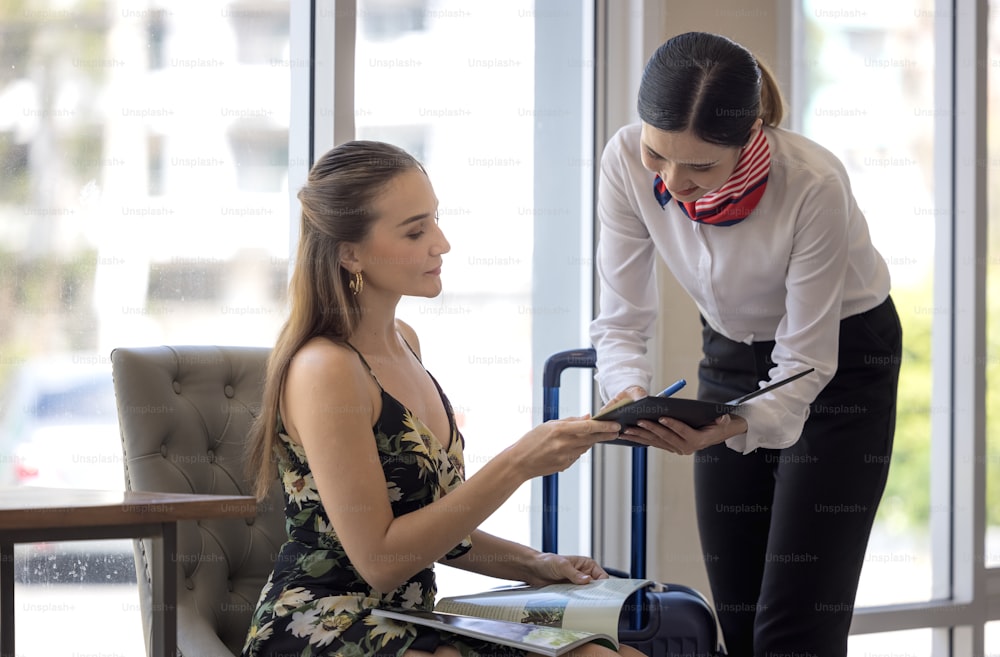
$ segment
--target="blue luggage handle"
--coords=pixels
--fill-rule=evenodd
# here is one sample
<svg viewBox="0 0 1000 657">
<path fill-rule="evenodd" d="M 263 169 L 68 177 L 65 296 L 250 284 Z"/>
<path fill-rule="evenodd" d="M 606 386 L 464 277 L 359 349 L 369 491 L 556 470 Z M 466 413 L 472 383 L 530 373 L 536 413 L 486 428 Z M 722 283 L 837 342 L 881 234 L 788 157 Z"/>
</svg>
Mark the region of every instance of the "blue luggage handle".
<svg viewBox="0 0 1000 657">
<path fill-rule="evenodd" d="M 631 515 L 632 540 L 631 545 L 631 574 L 633 578 L 644 579 L 646 575 L 646 528 L 645 513 L 647 501 L 646 477 L 647 473 L 647 450 L 645 446 L 631 445 L 632 450 Z M 592 348 L 567 350 L 553 354 L 545 361 L 543 369 L 543 421 L 555 420 L 559 414 L 559 389 L 562 372 L 569 368 L 594 368 L 596 364 L 596 350 Z M 557 552 L 558 475 L 554 473 L 543 477 L 542 504 L 542 552 Z"/>
</svg>

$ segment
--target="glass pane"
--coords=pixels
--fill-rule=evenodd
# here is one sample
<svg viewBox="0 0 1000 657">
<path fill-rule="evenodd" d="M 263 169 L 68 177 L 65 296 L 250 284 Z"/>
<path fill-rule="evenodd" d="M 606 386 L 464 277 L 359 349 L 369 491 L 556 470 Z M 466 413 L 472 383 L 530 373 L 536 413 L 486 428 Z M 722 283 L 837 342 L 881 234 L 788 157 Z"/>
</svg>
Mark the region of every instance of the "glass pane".
<svg viewBox="0 0 1000 657">
<path fill-rule="evenodd" d="M 537 31 L 542 20 L 559 20 L 570 49 L 583 50 L 583 30 L 575 34 L 585 2 L 550 3 L 536 12 L 533 2 L 469 3 L 458 0 L 359 0 L 355 84 L 356 137 L 388 141 L 407 149 L 425 164 L 440 202 L 440 224 L 453 249 L 444 256 L 442 295 L 434 299 L 403 299 L 397 315 L 415 327 L 420 337 L 425 363 L 452 400 L 466 443 L 467 475 L 471 475 L 540 420 L 538 358 L 531 346 L 550 321 L 571 321 L 575 332 L 589 317 L 589 308 L 582 311 L 582 295 L 566 292 L 560 304 L 533 304 L 533 286 L 554 285 L 552 277 L 569 276 L 580 281 L 580 254 L 553 252 L 548 265 L 553 271 L 537 269 L 533 262 L 538 234 L 557 221 L 581 217 L 562 239 L 563 245 L 590 234 L 589 211 L 566 211 L 564 201 L 543 207 L 537 187 L 540 127 L 581 120 L 582 100 L 568 93 L 555 104 L 542 104 L 540 86 Z M 521 543 L 532 543 L 532 522 L 541 507 L 526 484 L 482 526 L 484 530 Z M 581 202 L 580 181 L 590 176 L 591 164 L 570 151 L 552 154 L 553 168 L 565 172 L 566 197 Z M 497 583 L 448 568 L 437 568 L 441 595 L 493 586 Z M 558 53 L 547 65 L 560 65 L 580 79 L 588 73 L 585 59 L 571 50 Z M 585 494 L 560 505 L 562 515 L 589 515 Z M 566 331 L 564 349 L 585 346 L 582 336 Z M 586 130 L 576 136 L 576 149 L 585 143 Z M 574 413 L 577 408 L 567 403 L 563 410 Z"/>
<path fill-rule="evenodd" d="M 932 628 L 925 629 L 858 635 L 851 635 L 848 640 L 848 657 L 932 657 Z"/>
<path fill-rule="evenodd" d="M 931 371 L 931 322 L 937 311 L 933 301 L 934 224 L 938 213 L 935 203 L 933 180 L 935 107 L 934 102 L 934 0 L 909 0 L 879 5 L 857 0 L 802 0 L 804 61 L 798 64 L 796 82 L 804 100 L 798 116 L 804 134 L 830 149 L 846 166 L 858 202 L 867 217 L 874 242 L 889 265 L 893 282 L 892 294 L 903 324 L 904 344 L 894 451 L 887 487 L 874 528 L 856 602 L 860 606 L 929 599 L 931 593 L 930 516 L 936 504 L 930 499 Z"/>
<path fill-rule="evenodd" d="M 5 2 L 0 9 L 2 67 L 0 81 L 0 485 L 124 489 L 124 476 L 108 353 L 116 346 L 172 344 L 272 344 L 283 315 L 289 234 L 287 181 L 289 93 L 287 0 L 213 1 L 158 6 L 142 0 Z M 101 541 L 19 546 L 16 551 L 18 655 L 139 654 L 143 652 L 131 541 Z M 60 628 L 80 627 L 73 641 L 52 645 L 53 617 Z M 97 608 L 121 632 L 92 632 Z"/>
<path fill-rule="evenodd" d="M 984 643 L 984 651 L 985 655 L 1000 655 L 1000 621 L 993 621 L 985 624 Z"/>
<path fill-rule="evenodd" d="M 988 234 L 986 264 L 986 287 L 987 303 L 985 368 L 986 372 L 986 408 L 987 450 L 986 473 L 987 480 L 986 501 L 987 524 L 986 543 L 986 566 L 1000 567 L 1000 197 L 997 193 L 1000 185 L 1000 121 L 997 117 L 1000 110 L 1000 71 L 996 65 L 1000 60 L 1000 0 L 989 0 L 988 60 L 991 64 L 987 69 L 988 106 L 986 187 L 988 220 Z"/>
</svg>

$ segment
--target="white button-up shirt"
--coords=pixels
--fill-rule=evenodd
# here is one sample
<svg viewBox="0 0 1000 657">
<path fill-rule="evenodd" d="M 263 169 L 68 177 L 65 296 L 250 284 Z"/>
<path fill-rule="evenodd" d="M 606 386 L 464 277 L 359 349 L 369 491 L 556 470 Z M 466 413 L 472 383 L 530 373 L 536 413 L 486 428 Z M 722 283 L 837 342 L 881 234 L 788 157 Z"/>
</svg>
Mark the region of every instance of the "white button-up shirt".
<svg viewBox="0 0 1000 657">
<path fill-rule="evenodd" d="M 816 372 L 746 403 L 741 415 L 747 419 L 749 431 L 726 441 L 730 448 L 746 453 L 760 447 L 783 448 L 797 442 L 812 402 L 837 371 L 840 320 L 876 307 L 889 296 L 890 280 L 887 264 L 872 244 L 866 221 L 855 200 L 845 168 L 832 153 L 801 135 L 780 129 L 764 128 L 772 158 L 767 187 L 754 212 L 742 222 L 728 227 L 697 223 L 685 216 L 673 199 L 662 208 L 653 194 L 654 174 L 642 167 L 639 124 L 621 128 L 607 145 L 602 156 L 598 198 L 598 216 L 601 228 L 596 264 L 600 281 L 600 310 L 589 331 L 598 355 L 596 378 L 605 400 L 634 384 L 649 390 L 653 370 L 647 358 L 647 346 L 658 314 L 670 321 L 670 299 L 660 298 L 655 281 L 655 260 L 658 253 L 712 328 L 730 339 L 746 343 L 776 340 L 770 380 L 775 381 L 813 366 Z"/>
</svg>

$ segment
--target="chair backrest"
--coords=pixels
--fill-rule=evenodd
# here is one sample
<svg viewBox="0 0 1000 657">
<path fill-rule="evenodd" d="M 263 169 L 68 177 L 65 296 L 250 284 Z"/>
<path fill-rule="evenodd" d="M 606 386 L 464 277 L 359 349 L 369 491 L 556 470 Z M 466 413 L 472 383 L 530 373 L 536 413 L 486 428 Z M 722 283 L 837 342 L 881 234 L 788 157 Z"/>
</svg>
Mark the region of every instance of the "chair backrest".
<svg viewBox="0 0 1000 657">
<path fill-rule="evenodd" d="M 212 494 L 252 494 L 252 485 L 243 474 L 249 429 L 260 407 L 268 348 L 195 346 L 117 348 L 110 354 L 123 448 L 126 485 L 128 490 Z M 267 499 L 259 504 L 256 518 L 181 522 L 178 531 L 178 648 L 184 657 L 208 657 L 237 655 L 242 647 L 261 588 L 286 537 L 282 497 L 277 476 Z M 151 615 L 150 572 L 146 557 L 151 543 L 142 539 L 134 544 L 143 628 L 149 655 Z"/>
</svg>

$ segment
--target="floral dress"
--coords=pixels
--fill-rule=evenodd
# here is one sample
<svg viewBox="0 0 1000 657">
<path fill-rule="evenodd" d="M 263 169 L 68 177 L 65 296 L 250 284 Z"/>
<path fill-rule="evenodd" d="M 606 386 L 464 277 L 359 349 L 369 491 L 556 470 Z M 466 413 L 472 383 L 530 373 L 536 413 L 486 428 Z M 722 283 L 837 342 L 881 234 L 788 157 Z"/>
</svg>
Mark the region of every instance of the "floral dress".
<svg viewBox="0 0 1000 657">
<path fill-rule="evenodd" d="M 285 493 L 286 528 L 289 537 L 278 553 L 273 571 L 262 590 L 242 653 L 242 657 L 290 656 L 313 657 L 334 655 L 348 657 L 402 655 L 408 648 L 432 652 L 441 644 L 455 645 L 463 655 L 523 655 L 524 652 L 370 615 L 373 607 L 433 608 L 437 591 L 432 563 L 395 590 L 383 593 L 373 590 L 350 562 L 320 500 L 303 448 L 289 439 L 279 418 L 278 466 Z M 375 378 L 381 392 L 382 411 L 373 429 L 387 486 L 387 493 L 395 518 L 436 501 L 464 480 L 463 438 L 458 431 L 451 406 L 435 380 L 449 418 L 450 440 L 447 450 L 418 418 L 387 392 Z M 468 537 L 446 555 L 447 559 L 459 557 L 472 548 Z"/>
</svg>

